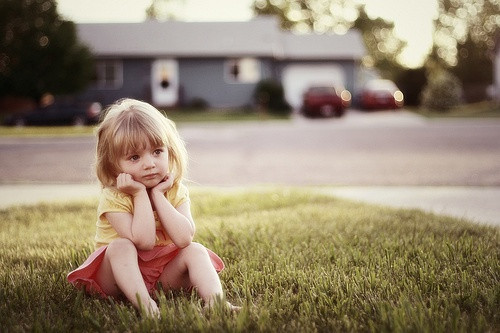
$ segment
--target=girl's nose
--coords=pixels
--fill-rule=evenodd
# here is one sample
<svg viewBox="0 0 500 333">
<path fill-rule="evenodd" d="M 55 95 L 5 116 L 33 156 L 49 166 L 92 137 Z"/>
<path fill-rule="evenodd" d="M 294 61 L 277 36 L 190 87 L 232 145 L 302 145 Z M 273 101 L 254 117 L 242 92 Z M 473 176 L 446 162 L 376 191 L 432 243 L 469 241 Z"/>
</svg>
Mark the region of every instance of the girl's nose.
<svg viewBox="0 0 500 333">
<path fill-rule="evenodd" d="M 146 156 L 144 159 L 144 167 L 145 169 L 149 169 L 155 167 L 155 165 L 154 160 L 152 156 Z"/>
</svg>

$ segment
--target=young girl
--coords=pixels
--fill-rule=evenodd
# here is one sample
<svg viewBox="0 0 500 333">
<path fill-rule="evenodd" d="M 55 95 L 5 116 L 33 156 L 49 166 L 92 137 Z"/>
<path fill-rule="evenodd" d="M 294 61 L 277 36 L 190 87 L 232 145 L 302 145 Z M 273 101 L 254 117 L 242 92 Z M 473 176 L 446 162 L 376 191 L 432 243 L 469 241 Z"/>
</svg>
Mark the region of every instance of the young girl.
<svg viewBox="0 0 500 333">
<path fill-rule="evenodd" d="M 224 295 L 218 275 L 224 267 L 224 263 L 215 253 L 192 241 L 196 229 L 190 211 L 190 201 L 187 189 L 182 182 L 186 169 L 187 153 L 173 122 L 169 120 L 148 103 L 130 99 L 123 99 L 110 106 L 97 131 L 97 176 L 103 188 L 98 207 L 98 215 L 95 243 L 96 251 L 79 267 L 68 274 L 68 282 L 91 293 L 98 293 L 104 297 L 124 295 L 137 309 L 144 308 L 149 315 L 157 316 L 159 312 L 157 304 L 150 296 L 159 281 L 164 290 L 195 288 L 208 307 Z M 232 310 L 239 309 L 227 303 Z"/>
</svg>

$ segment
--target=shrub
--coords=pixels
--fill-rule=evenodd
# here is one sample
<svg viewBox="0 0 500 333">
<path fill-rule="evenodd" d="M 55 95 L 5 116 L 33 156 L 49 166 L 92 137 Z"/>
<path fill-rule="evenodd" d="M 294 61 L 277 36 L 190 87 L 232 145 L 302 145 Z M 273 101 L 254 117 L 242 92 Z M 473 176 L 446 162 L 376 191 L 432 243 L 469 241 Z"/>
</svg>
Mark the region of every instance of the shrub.
<svg viewBox="0 0 500 333">
<path fill-rule="evenodd" d="M 192 109 L 201 110 L 205 110 L 209 107 L 209 103 L 204 99 L 200 97 L 195 97 L 188 103 L 187 107 Z"/>
<path fill-rule="evenodd" d="M 275 114 L 285 115 L 291 113 L 291 107 L 286 101 L 284 97 L 284 90 L 281 84 L 273 80 L 262 80 L 257 84 L 254 95 L 255 101 L 258 107 L 270 113 Z"/>
<path fill-rule="evenodd" d="M 445 112 L 454 107 L 462 103 L 463 89 L 461 83 L 457 77 L 451 73 L 444 70 L 438 70 L 437 73 L 434 73 L 428 77 L 428 81 L 422 92 L 421 98 L 423 106 L 429 109 Z"/>
</svg>

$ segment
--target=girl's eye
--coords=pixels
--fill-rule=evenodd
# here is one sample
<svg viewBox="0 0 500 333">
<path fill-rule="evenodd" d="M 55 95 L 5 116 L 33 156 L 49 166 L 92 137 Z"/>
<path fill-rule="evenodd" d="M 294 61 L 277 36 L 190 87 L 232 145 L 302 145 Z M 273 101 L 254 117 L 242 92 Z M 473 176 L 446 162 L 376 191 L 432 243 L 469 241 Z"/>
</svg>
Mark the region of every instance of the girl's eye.
<svg viewBox="0 0 500 333">
<path fill-rule="evenodd" d="M 133 155 L 129 158 L 131 161 L 135 161 L 139 159 L 139 156 L 137 155 Z"/>
<path fill-rule="evenodd" d="M 157 149 L 155 150 L 154 151 L 155 156 L 156 155 L 160 155 L 163 151 L 163 149 Z"/>
</svg>

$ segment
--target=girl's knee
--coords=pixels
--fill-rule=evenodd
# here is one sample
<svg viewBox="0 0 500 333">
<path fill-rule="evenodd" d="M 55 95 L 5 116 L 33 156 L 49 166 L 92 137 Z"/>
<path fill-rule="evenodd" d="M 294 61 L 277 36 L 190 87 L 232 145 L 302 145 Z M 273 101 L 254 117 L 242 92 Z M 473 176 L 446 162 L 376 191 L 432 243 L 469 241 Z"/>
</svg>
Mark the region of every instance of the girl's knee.
<svg viewBox="0 0 500 333">
<path fill-rule="evenodd" d="M 106 250 L 106 254 L 111 257 L 131 254 L 136 255 L 137 255 L 137 250 L 133 242 L 128 239 L 124 238 L 120 238 L 112 241 L 108 246 Z"/>
<path fill-rule="evenodd" d="M 208 254 L 207 250 L 202 244 L 194 242 L 191 242 L 187 247 L 182 250 L 184 250 L 191 255 L 200 256 L 208 256 Z"/>
</svg>

